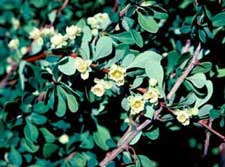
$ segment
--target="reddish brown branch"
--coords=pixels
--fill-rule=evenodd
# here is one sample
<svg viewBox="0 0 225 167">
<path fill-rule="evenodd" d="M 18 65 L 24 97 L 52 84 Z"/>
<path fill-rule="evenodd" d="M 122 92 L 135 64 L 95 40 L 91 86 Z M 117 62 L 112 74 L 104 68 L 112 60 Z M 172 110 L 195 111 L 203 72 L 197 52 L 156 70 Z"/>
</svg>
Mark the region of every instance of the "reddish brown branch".
<svg viewBox="0 0 225 167">
<path fill-rule="evenodd" d="M 207 156 L 209 147 L 211 134 L 209 130 L 207 133 L 206 131 L 206 140 L 205 138 L 204 148 L 203 157 Z M 212 127 L 212 120 L 209 120 L 209 125 L 208 125 L 211 129 Z"/>
<path fill-rule="evenodd" d="M 116 158 L 118 154 L 119 154 L 129 147 L 129 143 L 135 138 L 137 134 L 152 122 L 152 120 L 148 119 L 143 122 L 143 123 L 136 127 L 136 129 L 131 133 L 129 135 L 124 143 L 115 149 L 108 153 L 107 153 L 105 158 L 100 162 L 100 166 L 103 167 L 104 167 L 111 161 Z M 161 108 L 160 109 L 161 111 Z"/>
<path fill-rule="evenodd" d="M 59 14 L 60 13 L 65 9 L 69 2 L 69 0 L 64 0 L 64 2 L 62 6 L 58 9 Z"/>
<path fill-rule="evenodd" d="M 198 65 L 198 56 L 200 52 L 201 48 L 201 45 L 200 42 L 196 50 L 195 51 L 190 63 L 182 74 L 178 79 L 167 96 L 167 99 L 171 99 L 180 86 L 183 82 L 184 80 L 195 66 L 196 66 L 197 63 Z"/>
<path fill-rule="evenodd" d="M 124 6 L 126 7 L 120 11 L 119 16 L 121 17 L 125 15 L 130 6 L 130 4 L 126 5 L 128 6 Z"/>
<path fill-rule="evenodd" d="M 224 136 L 218 132 L 208 125 L 202 120 L 201 119 L 198 123 L 200 124 L 207 129 L 212 133 L 214 134 L 223 140 L 224 143 L 225 141 L 225 136 Z"/>
<path fill-rule="evenodd" d="M 118 8 L 118 4 L 117 0 L 114 0 L 114 4 L 113 11 L 116 12 Z"/>
<path fill-rule="evenodd" d="M 35 56 L 25 58 L 25 61 L 30 62 L 34 62 L 41 59 L 45 58 L 47 55 L 47 53 L 45 52 L 43 52 Z"/>
</svg>

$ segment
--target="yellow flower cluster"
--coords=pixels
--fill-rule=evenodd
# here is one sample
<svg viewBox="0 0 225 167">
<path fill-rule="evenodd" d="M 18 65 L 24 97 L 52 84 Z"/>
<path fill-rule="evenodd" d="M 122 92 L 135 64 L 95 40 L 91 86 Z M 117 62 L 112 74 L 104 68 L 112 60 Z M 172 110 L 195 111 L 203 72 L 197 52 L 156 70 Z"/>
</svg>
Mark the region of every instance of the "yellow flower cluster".
<svg viewBox="0 0 225 167">
<path fill-rule="evenodd" d="M 51 40 L 51 48 L 60 48 L 67 45 L 66 37 L 59 33 L 57 34 L 55 34 L 55 35 L 51 37 L 50 42 Z"/>
<path fill-rule="evenodd" d="M 110 81 L 106 81 L 102 79 L 95 79 L 94 81 L 96 84 L 91 88 L 91 92 L 97 96 L 100 97 L 104 95 L 106 89 L 111 89 L 112 87 L 112 83 Z"/>
<path fill-rule="evenodd" d="M 9 41 L 8 46 L 9 48 L 13 50 L 18 48 L 19 46 L 19 40 L 17 39 L 13 39 Z"/>
<path fill-rule="evenodd" d="M 20 21 L 18 19 L 14 18 L 12 18 L 11 22 L 14 29 L 18 29 L 20 26 Z"/>
<path fill-rule="evenodd" d="M 85 80 L 89 78 L 89 73 L 91 70 L 90 66 L 92 62 L 91 60 L 85 60 L 79 57 L 77 57 L 75 62 L 75 66 L 77 70 L 81 73 L 81 77 L 84 81 Z"/>
<path fill-rule="evenodd" d="M 143 96 L 142 96 L 138 94 L 139 95 L 132 95 L 128 97 L 128 103 L 131 109 L 131 115 L 135 115 L 140 113 L 140 112 L 144 110 L 145 104 L 145 102 Z"/>
<path fill-rule="evenodd" d="M 110 79 L 116 82 L 117 85 L 120 86 L 124 85 L 125 82 L 124 77 L 125 77 L 126 69 L 124 67 L 120 66 L 114 64 L 110 69 L 109 74 L 108 72 L 109 78 Z"/>
<path fill-rule="evenodd" d="M 174 112 L 176 116 L 176 118 L 182 125 L 186 126 L 190 124 L 190 119 L 192 116 L 196 116 L 198 113 L 198 108 L 195 107 L 193 108 L 181 110 L 177 110 Z"/>
<path fill-rule="evenodd" d="M 97 14 L 92 17 L 88 17 L 87 20 L 87 24 L 89 24 L 91 26 L 92 30 L 92 34 L 96 36 L 98 33 L 98 29 L 105 29 L 111 22 L 109 17 L 107 13 L 99 13 Z"/>
<path fill-rule="evenodd" d="M 155 79 L 153 78 L 149 80 L 149 86 L 151 87 L 149 87 L 147 92 L 143 95 L 145 100 L 149 100 L 149 102 L 153 104 L 157 104 L 158 102 L 159 97 L 160 99 L 160 93 L 158 89 L 156 87 L 158 83 L 159 82 Z"/>
<path fill-rule="evenodd" d="M 73 40 L 78 36 L 79 36 L 82 30 L 82 29 L 77 26 L 73 25 L 72 25 L 68 27 L 66 27 L 66 37 L 72 40 Z"/>
<path fill-rule="evenodd" d="M 50 37 L 51 47 L 52 48 L 60 48 L 67 45 L 68 42 L 67 41 L 68 39 L 73 40 L 78 36 L 79 36 L 82 30 L 82 29 L 77 26 L 73 25 L 66 27 L 66 34 L 64 35 L 55 31 L 54 28 L 55 27 L 49 27 L 51 28 L 46 27 L 42 29 L 34 28 L 29 34 L 29 38 L 34 40 L 38 42 L 39 43 L 43 43 L 43 38 L 46 37 Z"/>
</svg>

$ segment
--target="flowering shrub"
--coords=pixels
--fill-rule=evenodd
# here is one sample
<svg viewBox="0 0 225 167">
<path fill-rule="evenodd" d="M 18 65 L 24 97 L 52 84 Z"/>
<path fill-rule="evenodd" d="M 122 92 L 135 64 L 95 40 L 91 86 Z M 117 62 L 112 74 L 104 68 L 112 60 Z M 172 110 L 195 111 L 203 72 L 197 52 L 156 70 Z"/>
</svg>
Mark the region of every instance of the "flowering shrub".
<svg viewBox="0 0 225 167">
<path fill-rule="evenodd" d="M 168 152 L 163 146 L 154 148 L 157 143 L 161 143 L 174 134 L 179 136 L 178 132 L 184 134 L 186 143 L 181 145 L 185 150 L 189 145 L 197 154 L 198 160 L 190 163 L 175 159 L 177 166 L 198 166 L 203 165 L 198 161 L 208 161 L 216 157 L 222 160 L 213 160 L 209 166 L 218 166 L 223 164 L 225 146 L 224 127 L 225 118 L 224 91 L 224 86 L 217 83 L 224 82 L 225 72 L 221 59 L 214 56 L 224 45 L 225 39 L 224 35 L 225 17 L 224 7 L 225 1 L 154 1 L 117 0 L 108 2 L 100 0 L 90 1 L 67 0 L 63 1 L 31 0 L 22 1 L 18 0 L 4 1 L 1 10 L 0 23 L 5 25 L 0 32 L 1 37 L 5 37 L 0 44 L 2 50 L 0 73 L 1 77 L 0 86 L 0 147 L 1 151 L 0 160 L 0 166 L 27 166 L 32 167 L 59 166 L 63 167 L 126 166 L 168 166 L 161 159 L 161 155 L 154 157 L 153 153 L 157 150 L 171 154 L 167 156 L 171 159 L 174 150 L 179 149 L 178 157 L 184 151 L 177 146 L 171 147 Z"/>
</svg>

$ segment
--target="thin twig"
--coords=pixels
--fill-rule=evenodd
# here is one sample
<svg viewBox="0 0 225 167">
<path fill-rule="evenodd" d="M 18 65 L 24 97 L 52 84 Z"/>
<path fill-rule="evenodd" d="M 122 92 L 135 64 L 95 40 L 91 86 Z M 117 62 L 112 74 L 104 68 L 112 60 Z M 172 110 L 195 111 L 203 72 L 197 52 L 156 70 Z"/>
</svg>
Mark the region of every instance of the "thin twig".
<svg viewBox="0 0 225 167">
<path fill-rule="evenodd" d="M 182 74 L 178 79 L 167 96 L 167 99 L 171 99 L 180 86 L 183 82 L 184 80 L 195 66 L 196 66 L 197 63 L 198 65 L 198 56 L 200 52 L 201 48 L 201 45 L 200 42 L 196 50 L 195 51 L 190 63 L 183 73 Z"/>
<path fill-rule="evenodd" d="M 225 141 L 225 136 L 224 136 L 212 128 L 208 125 L 203 122 L 205 121 L 199 120 L 201 121 L 197 122 L 207 129 L 212 133 L 214 134 L 223 140 L 224 143 Z"/>
<path fill-rule="evenodd" d="M 203 157 L 207 156 L 209 147 L 211 134 L 209 130 L 207 133 L 206 131 L 206 137 L 204 145 Z M 211 129 L 212 127 L 212 121 L 210 118 L 209 123 L 209 125 L 208 125 Z"/>
<path fill-rule="evenodd" d="M 115 149 L 108 153 L 107 153 L 105 158 L 100 162 L 100 166 L 103 167 L 104 167 L 111 161 L 116 158 L 118 154 L 119 154 L 124 151 L 123 150 L 128 148 L 130 142 L 135 138 L 137 134 L 152 122 L 152 120 L 148 119 L 146 120 L 138 126 L 136 128 L 132 133 L 130 133 L 125 142 L 121 145 Z M 163 108 L 158 109 L 160 110 Z"/>
<path fill-rule="evenodd" d="M 118 3 L 117 0 L 114 0 L 114 4 L 113 11 L 116 12 L 118 7 Z"/>
<path fill-rule="evenodd" d="M 129 4 L 125 6 L 125 8 L 120 11 L 119 16 L 121 17 L 125 15 L 130 6 L 130 4 Z"/>
<path fill-rule="evenodd" d="M 65 9 L 69 2 L 69 0 L 65 0 L 62 6 L 58 9 L 58 13 L 60 13 Z"/>
</svg>

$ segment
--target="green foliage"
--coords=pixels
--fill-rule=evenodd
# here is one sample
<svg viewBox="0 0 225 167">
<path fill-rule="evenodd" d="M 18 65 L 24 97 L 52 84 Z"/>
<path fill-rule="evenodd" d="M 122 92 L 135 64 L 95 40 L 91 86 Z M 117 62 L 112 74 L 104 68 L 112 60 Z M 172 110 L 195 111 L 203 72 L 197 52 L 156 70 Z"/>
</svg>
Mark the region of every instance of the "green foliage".
<svg viewBox="0 0 225 167">
<path fill-rule="evenodd" d="M 164 142 L 164 138 L 169 138 L 166 132 L 177 135 L 177 131 L 183 134 L 182 141 L 189 142 L 191 149 L 199 148 L 202 154 L 205 137 L 199 136 L 193 136 L 186 131 L 190 125 L 191 131 L 199 131 L 200 122 L 209 121 L 216 130 L 223 132 L 225 125 L 224 84 L 225 70 L 224 63 L 219 55 L 223 51 L 225 40 L 225 22 L 224 1 L 174 1 L 170 0 L 160 1 L 151 1 L 117 0 L 115 4 L 111 1 L 102 0 L 90 1 L 73 0 L 69 1 L 25 0 L 2 0 L 0 7 L 0 35 L 1 39 L 0 44 L 0 149 L 0 167 L 15 166 L 42 167 L 46 166 L 79 167 L 92 167 L 99 166 L 105 155 L 112 157 L 113 149 L 121 148 L 107 165 L 112 167 L 122 165 L 144 167 L 158 166 L 152 155 L 155 151 L 147 148 L 155 148 L 154 144 Z M 173 149 L 167 159 L 173 158 Z M 159 166 L 164 161 L 159 156 Z M 211 145 L 218 145 L 213 138 Z M 146 120 L 150 122 L 143 127 Z M 192 164 L 188 166 L 195 166 L 199 164 Z M 171 97 L 166 96 L 171 92 Z M 200 50 L 196 49 L 199 44 Z M 195 59 L 192 57 L 197 53 Z"/>
</svg>

